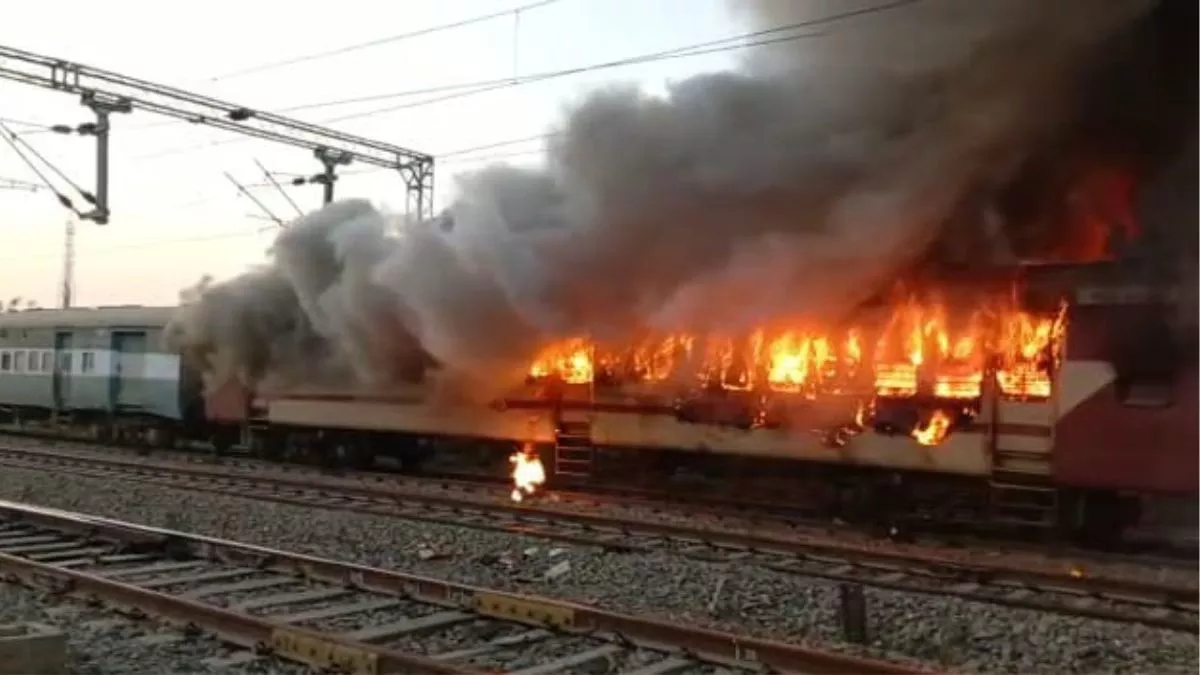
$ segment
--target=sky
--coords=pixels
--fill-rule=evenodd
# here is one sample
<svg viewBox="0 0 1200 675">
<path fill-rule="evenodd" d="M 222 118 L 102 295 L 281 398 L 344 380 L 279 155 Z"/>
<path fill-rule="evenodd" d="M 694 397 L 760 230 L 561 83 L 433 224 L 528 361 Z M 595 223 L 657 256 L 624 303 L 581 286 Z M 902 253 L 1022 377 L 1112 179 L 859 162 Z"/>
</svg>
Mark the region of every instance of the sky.
<svg viewBox="0 0 1200 675">
<path fill-rule="evenodd" d="M 440 93 L 397 96 L 347 105 L 306 107 L 315 103 L 391 94 L 589 66 L 727 38 L 750 30 L 735 23 L 724 0 L 553 0 L 519 13 L 508 10 L 534 4 L 534 0 L 347 0 L 334 4 L 303 0 L 105 0 L 9 0 L 0 31 L 0 45 L 73 61 L 267 111 L 306 106 L 287 115 L 437 156 L 435 205 L 441 209 L 453 196 L 453 176 L 498 161 L 527 164 L 540 162 L 541 138 L 572 102 L 606 83 L 636 84 L 654 92 L 693 73 L 730 69 L 741 55 L 737 50 L 603 69 L 439 101 Z M 251 200 L 241 195 L 224 173 L 249 186 L 270 212 L 285 220 L 297 213 L 286 197 L 268 186 L 256 162 L 283 176 L 315 174 L 321 167 L 308 150 L 268 143 L 139 112 L 113 117 L 109 225 L 77 224 L 74 305 L 174 304 L 180 291 L 206 274 L 225 279 L 263 260 L 275 226 Z M 0 180 L 0 299 L 17 297 L 56 307 L 62 275 L 65 223 L 70 215 L 49 192 L 4 189 Z M 0 120 L 85 190 L 93 190 L 95 155 L 93 139 L 45 132 L 44 125 L 88 123 L 93 115 L 75 96 L 0 79 Z M 351 166 L 337 185 L 337 197 L 364 197 L 389 208 L 403 209 L 405 193 L 399 175 Z M 496 19 L 279 67 L 257 67 L 500 12 Z M 8 146 L 0 143 L 0 179 L 41 182 Z M 289 198 L 303 211 L 320 206 L 320 186 L 288 187 Z M 58 188 L 73 196 L 68 185 L 50 174 Z M 503 144 L 466 153 L 461 150 Z"/>
</svg>

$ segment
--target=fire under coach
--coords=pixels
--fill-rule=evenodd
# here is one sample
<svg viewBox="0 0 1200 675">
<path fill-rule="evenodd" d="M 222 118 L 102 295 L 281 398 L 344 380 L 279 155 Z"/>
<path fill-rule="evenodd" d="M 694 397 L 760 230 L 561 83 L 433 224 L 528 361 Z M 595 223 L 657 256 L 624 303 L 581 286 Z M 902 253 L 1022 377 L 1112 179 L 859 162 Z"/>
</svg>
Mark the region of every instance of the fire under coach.
<svg viewBox="0 0 1200 675">
<path fill-rule="evenodd" d="M 253 391 L 234 379 L 203 390 L 201 374 L 158 345 L 173 308 L 121 307 L 0 313 L 0 413 L 11 426 L 78 430 L 90 436 L 165 447 L 187 439 L 211 441 L 219 451 L 237 443 L 266 458 L 310 459 L 365 468 L 383 456 L 416 470 L 433 456 L 466 452 L 513 464 L 517 499 L 533 493 L 539 484 L 613 483 L 652 476 L 666 485 L 685 468 L 727 480 L 761 473 L 791 486 L 797 501 L 849 518 L 1032 525 L 1110 540 L 1138 524 L 1141 512 L 1166 502 L 1194 500 L 1198 492 L 1197 371 L 1194 346 L 1184 346 L 1168 324 L 1179 293 L 1113 281 L 1111 265 L 1027 268 L 1019 284 L 921 299 L 914 295 L 868 307 L 849 324 L 825 331 L 780 325 L 737 337 L 653 335 L 638 344 L 614 349 L 582 338 L 549 345 L 531 364 L 527 381 L 488 406 L 444 403 L 420 380 L 383 391 L 294 389 Z"/>
</svg>

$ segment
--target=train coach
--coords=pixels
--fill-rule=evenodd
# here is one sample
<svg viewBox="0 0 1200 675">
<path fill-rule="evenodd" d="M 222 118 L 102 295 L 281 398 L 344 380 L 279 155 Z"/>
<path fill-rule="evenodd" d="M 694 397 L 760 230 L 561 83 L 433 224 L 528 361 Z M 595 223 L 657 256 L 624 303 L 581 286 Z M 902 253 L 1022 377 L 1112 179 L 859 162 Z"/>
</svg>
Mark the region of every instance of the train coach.
<svg viewBox="0 0 1200 675">
<path fill-rule="evenodd" d="M 176 309 L 171 307 L 116 306 L 59 310 L 35 309 L 0 314 L 0 420 L 24 428 L 71 428 L 99 440 L 126 440 L 167 447 L 181 437 L 205 436 L 207 425 L 199 376 L 185 367 L 179 355 L 161 350 L 162 332 Z"/>
<path fill-rule="evenodd" d="M 1114 340 L 1113 327 L 1147 323 L 1138 316 L 1158 306 L 1142 289 L 1073 281 L 1060 351 L 1032 384 L 1009 382 L 1003 368 L 938 380 L 934 391 L 906 391 L 894 382 L 879 390 L 864 412 L 861 397 L 832 395 L 813 398 L 795 391 L 774 395 L 776 406 L 749 408 L 759 394 L 735 386 L 711 388 L 683 401 L 652 383 L 614 386 L 591 373 L 532 371 L 530 381 L 489 406 L 448 406 L 434 402 L 425 386 L 410 383 L 382 393 L 319 390 L 249 391 L 233 380 L 203 393 L 200 375 L 158 345 L 174 308 L 121 307 L 0 313 L 0 413 L 9 424 L 73 429 L 91 437 L 167 447 L 182 439 L 210 439 L 218 451 L 239 443 L 262 457 L 313 460 L 364 467 L 385 456 L 417 468 L 433 455 L 468 450 L 506 465 L 518 448 L 530 448 L 552 483 L 623 481 L 634 475 L 662 480 L 684 468 L 728 479 L 769 475 L 788 484 L 794 496 L 844 517 L 1007 523 L 1110 539 L 1137 522 L 1142 512 L 1176 500 L 1193 503 L 1198 492 L 1197 365 L 1194 355 L 1153 330 Z"/>
<path fill-rule="evenodd" d="M 998 367 L 942 378 L 930 389 L 879 387 L 865 416 L 861 397 L 838 395 L 811 397 L 798 392 L 772 392 L 773 406 L 759 406 L 760 392 L 733 386 L 710 388 L 686 400 L 651 383 L 605 383 L 587 354 L 561 355 L 555 366 L 532 368 L 530 381 L 488 407 L 447 407 L 434 402 L 418 383 L 380 393 L 304 390 L 250 393 L 232 383 L 211 395 L 207 408 L 215 423 L 272 456 L 315 454 L 363 465 L 384 452 L 419 464 L 432 452 L 448 451 L 466 439 L 476 448 L 492 448 L 497 462 L 507 461 L 515 448 L 528 447 L 552 483 L 624 481 L 639 476 L 661 481 L 681 468 L 706 471 L 731 483 L 735 476 L 780 476 L 796 497 L 846 517 L 999 524 L 1041 528 L 1107 541 L 1144 519 L 1142 514 L 1194 501 L 1198 491 L 1197 368 L 1195 354 L 1167 330 L 1155 330 L 1172 295 L 1110 281 L 1100 267 L 1095 279 L 1078 279 L 1077 270 L 1044 271 L 1044 283 L 1026 288 L 1027 296 L 1067 297 L 1063 333 L 1055 355 L 1027 382 Z"/>
</svg>

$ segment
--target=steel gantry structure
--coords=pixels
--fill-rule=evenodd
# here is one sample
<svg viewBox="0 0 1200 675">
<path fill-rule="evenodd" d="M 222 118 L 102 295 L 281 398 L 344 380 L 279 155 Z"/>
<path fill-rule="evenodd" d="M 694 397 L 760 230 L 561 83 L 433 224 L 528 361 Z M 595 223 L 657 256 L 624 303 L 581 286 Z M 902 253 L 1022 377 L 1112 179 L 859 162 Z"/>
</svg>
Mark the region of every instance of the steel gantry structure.
<svg viewBox="0 0 1200 675">
<path fill-rule="evenodd" d="M 93 211 L 83 217 L 101 224 L 107 223 L 110 213 L 108 199 L 108 166 L 110 119 L 112 114 L 143 110 L 188 122 L 226 130 L 256 138 L 311 150 L 324 169 L 314 182 L 323 184 L 325 202 L 332 201 L 336 167 L 356 162 L 398 171 L 406 187 L 406 207 L 409 213 L 422 219 L 433 216 L 433 156 L 395 145 L 339 131 L 175 88 L 64 60 L 0 45 L 0 78 L 81 96 L 81 103 L 96 114 L 95 124 L 80 125 L 76 132 L 96 137 L 96 187 Z"/>
</svg>

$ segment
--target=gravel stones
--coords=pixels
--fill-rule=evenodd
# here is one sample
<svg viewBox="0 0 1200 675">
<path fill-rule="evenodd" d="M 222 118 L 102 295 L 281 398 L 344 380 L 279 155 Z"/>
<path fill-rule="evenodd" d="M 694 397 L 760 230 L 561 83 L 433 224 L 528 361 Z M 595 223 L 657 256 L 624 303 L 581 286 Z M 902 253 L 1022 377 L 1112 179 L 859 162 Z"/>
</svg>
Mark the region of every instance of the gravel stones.
<svg viewBox="0 0 1200 675">
<path fill-rule="evenodd" d="M 67 672 L 79 675 L 143 675 L 147 673 L 203 673 L 291 675 L 308 672 L 306 668 L 269 659 L 261 659 L 229 667 L 220 667 L 208 660 L 224 658 L 236 651 L 211 638 L 200 636 L 187 636 L 172 627 L 126 618 L 112 611 L 57 597 L 12 583 L 0 583 L 0 623 L 35 622 L 54 626 L 65 632 L 68 639 L 68 655 Z"/>
<path fill-rule="evenodd" d="M 1200 652 L 1194 635 L 916 594 L 867 589 L 868 645 L 864 648 L 841 643 L 838 588 L 830 583 L 737 563 L 695 561 L 666 551 L 620 555 L 586 547 L 551 544 L 531 537 L 164 488 L 145 484 L 5 468 L 0 497 L 199 533 L 494 588 L 561 597 L 622 612 L 651 613 L 671 622 L 692 623 L 795 642 L 807 642 L 881 657 L 916 659 L 957 670 L 984 672 L 1193 672 Z"/>
</svg>

